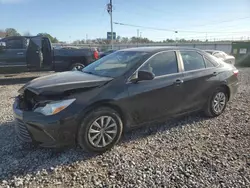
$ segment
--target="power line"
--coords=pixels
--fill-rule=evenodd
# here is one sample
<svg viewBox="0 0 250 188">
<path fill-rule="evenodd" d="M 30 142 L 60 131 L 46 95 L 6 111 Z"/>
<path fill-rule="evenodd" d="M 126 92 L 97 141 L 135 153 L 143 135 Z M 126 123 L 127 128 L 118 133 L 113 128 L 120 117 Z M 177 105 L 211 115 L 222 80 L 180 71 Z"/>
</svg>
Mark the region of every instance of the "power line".
<svg viewBox="0 0 250 188">
<path fill-rule="evenodd" d="M 155 30 L 164 31 L 173 32 L 177 33 L 175 32 L 191 33 L 244 33 L 249 32 L 250 34 L 250 31 L 246 31 L 234 32 L 236 31 L 230 32 L 223 32 L 225 31 L 221 32 L 215 31 L 215 32 L 199 31 L 183 30 L 179 30 L 167 29 L 159 28 L 151 27 L 136 25 L 123 23 L 117 22 L 112 22 L 117 25 L 127 26 L 141 28 Z"/>
<path fill-rule="evenodd" d="M 231 22 L 239 20 L 249 19 L 250 17 L 242 17 L 240 18 L 239 18 L 227 20 L 216 22 L 206 24 L 198 25 L 192 25 L 190 26 L 195 28 L 196 27 L 208 26 L 211 25 L 215 25 L 223 23 Z"/>
<path fill-rule="evenodd" d="M 239 20 L 249 19 L 250 18 L 249 16 L 247 17 L 240 17 L 232 19 L 223 20 L 221 21 L 217 21 L 209 23 L 202 24 L 196 25 L 191 25 L 190 24 L 191 28 L 200 27 L 204 26 L 215 25 L 223 23 L 231 22 Z M 179 18 L 180 14 L 174 15 L 173 14 L 177 13 L 175 12 L 177 11 L 173 12 L 167 12 L 163 10 L 158 9 L 154 9 L 156 8 L 149 6 L 151 7 L 147 6 L 145 8 L 145 4 L 144 3 L 144 7 L 140 7 L 142 8 L 148 11 L 148 12 L 152 12 L 153 11 L 158 13 L 161 12 L 165 14 L 171 15 L 175 16 L 174 17 L 178 16 Z M 142 14 L 135 13 L 134 14 L 140 15 Z M 185 17 L 186 19 L 186 16 L 182 16 L 180 17 Z M 122 3 L 121 5 L 123 6 Z M 130 13 L 131 15 L 131 12 Z"/>
<path fill-rule="evenodd" d="M 219 37 L 229 36 L 233 37 L 231 36 L 241 35 L 245 35 L 243 34 L 238 34 L 234 35 L 226 33 L 227 34 L 217 34 L 213 35 L 213 34 L 207 36 L 210 37 Z M 185 35 L 185 38 L 196 37 L 205 37 L 205 35 L 198 35 L 198 36 L 194 34 L 192 35 Z"/>
</svg>

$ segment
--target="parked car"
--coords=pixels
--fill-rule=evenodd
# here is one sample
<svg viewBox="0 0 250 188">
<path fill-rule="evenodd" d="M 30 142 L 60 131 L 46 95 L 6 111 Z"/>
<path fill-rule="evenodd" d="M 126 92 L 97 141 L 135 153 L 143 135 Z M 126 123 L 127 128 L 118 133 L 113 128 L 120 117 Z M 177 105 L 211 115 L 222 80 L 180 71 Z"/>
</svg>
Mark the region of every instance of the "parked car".
<svg viewBox="0 0 250 188">
<path fill-rule="evenodd" d="M 235 65 L 235 57 L 231 55 L 229 55 L 226 53 L 222 51 L 214 50 L 205 50 L 206 52 L 216 57 L 217 58 L 218 58 L 223 61 L 230 64 Z"/>
<path fill-rule="evenodd" d="M 118 50 L 108 50 L 104 52 L 100 52 L 100 58 L 101 58 L 114 52 Z"/>
<path fill-rule="evenodd" d="M 4 38 L 0 40 L 0 73 L 8 73 L 30 71 L 55 70 L 53 71 L 65 71 L 75 69 L 81 70 L 80 69 L 98 59 L 98 53 L 95 48 L 64 48 L 53 48 L 50 41 L 47 37 L 38 36 L 32 37 L 19 36 L 15 37 L 10 37 Z"/>
<path fill-rule="evenodd" d="M 13 105 L 14 116 L 17 123 L 16 128 L 18 136 L 23 140 L 29 142 L 36 142 L 44 147 L 60 147 L 73 144 L 78 144 L 85 149 L 96 152 L 102 152 L 108 150 L 119 141 L 123 132 L 130 129 L 158 121 L 196 111 L 204 111 L 207 116 L 212 117 L 219 116 L 225 109 L 228 101 L 235 96 L 238 86 L 238 70 L 232 65 L 227 64 L 200 50 L 191 48 L 167 47 L 145 47 L 120 50 L 100 59 L 89 65 L 80 71 L 57 73 L 48 76 L 37 78 L 27 83 L 20 89 Z"/>
</svg>

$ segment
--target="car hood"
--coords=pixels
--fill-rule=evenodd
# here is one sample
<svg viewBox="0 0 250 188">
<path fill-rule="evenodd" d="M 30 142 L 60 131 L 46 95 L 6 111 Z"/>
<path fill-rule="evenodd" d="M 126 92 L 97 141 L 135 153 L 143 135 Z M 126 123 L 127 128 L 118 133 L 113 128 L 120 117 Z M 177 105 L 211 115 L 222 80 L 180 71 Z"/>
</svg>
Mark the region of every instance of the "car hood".
<svg viewBox="0 0 250 188">
<path fill-rule="evenodd" d="M 51 75 L 45 76 L 40 77 L 33 80 L 24 85 L 19 91 L 19 93 L 24 93 L 25 90 L 29 90 L 38 95 L 41 94 L 48 94 L 46 95 L 58 94 L 63 93 L 63 92 L 76 89 L 91 88 L 100 86 L 112 80 L 113 78 L 106 77 L 102 77 L 85 73 L 78 71 L 67 71 L 69 72 L 56 73 Z"/>
</svg>

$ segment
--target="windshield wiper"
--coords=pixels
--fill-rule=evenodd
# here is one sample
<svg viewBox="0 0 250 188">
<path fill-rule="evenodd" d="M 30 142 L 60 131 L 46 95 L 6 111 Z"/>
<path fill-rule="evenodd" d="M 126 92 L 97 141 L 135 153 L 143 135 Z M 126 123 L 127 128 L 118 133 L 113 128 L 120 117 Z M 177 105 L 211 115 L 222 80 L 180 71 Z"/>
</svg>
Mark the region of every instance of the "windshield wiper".
<svg viewBox="0 0 250 188">
<path fill-rule="evenodd" d="M 93 74 L 93 72 L 87 71 L 82 71 L 85 73 L 89 74 Z"/>
</svg>

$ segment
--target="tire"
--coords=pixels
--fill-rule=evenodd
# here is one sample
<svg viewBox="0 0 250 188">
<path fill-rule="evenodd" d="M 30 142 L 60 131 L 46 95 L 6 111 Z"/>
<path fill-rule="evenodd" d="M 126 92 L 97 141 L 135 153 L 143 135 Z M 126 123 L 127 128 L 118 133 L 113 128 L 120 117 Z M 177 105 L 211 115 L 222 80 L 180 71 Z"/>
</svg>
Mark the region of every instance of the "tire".
<svg viewBox="0 0 250 188">
<path fill-rule="evenodd" d="M 208 100 L 204 111 L 206 116 L 211 117 L 216 117 L 223 113 L 226 107 L 228 100 L 228 94 L 226 90 L 224 88 L 220 87 L 221 88 L 217 88 L 215 92 L 210 96 Z M 221 97 L 221 102 L 217 102 L 221 104 L 219 105 L 217 103 L 217 110 L 216 109 L 215 104 L 216 104 L 215 100 L 218 99 L 218 96 L 222 96 Z M 222 105 L 223 102 L 222 101 L 224 101 L 224 105 L 219 108 L 218 107 L 219 106 Z M 225 97 L 225 100 L 222 99 Z"/>
<path fill-rule="evenodd" d="M 85 67 L 85 65 L 81 63 L 75 63 L 70 66 L 70 70 L 75 70 L 80 71 L 81 69 Z"/>
<path fill-rule="evenodd" d="M 106 107 L 102 107 L 92 111 L 85 116 L 82 122 L 78 131 L 77 140 L 81 148 L 90 152 L 94 152 L 101 153 L 106 151 L 110 149 L 120 140 L 123 130 L 123 124 L 119 114 L 114 110 L 110 108 Z M 96 121 L 100 126 L 101 124 L 103 116 L 107 118 L 103 120 L 104 124 L 107 124 L 108 120 L 107 116 L 108 117 L 112 118 L 110 120 L 109 126 L 107 125 L 107 129 L 103 128 L 103 130 L 102 130 L 97 126 L 96 125 Z M 105 141 L 108 145 L 104 145 L 103 138 L 100 139 L 100 137 L 104 137 Z M 116 124 L 116 129 L 113 125 Z M 98 131 L 100 132 L 98 137 Z M 98 143 L 98 139 L 99 141 L 99 146 Z M 116 133 L 112 133 L 115 132 L 116 130 Z M 93 139 L 92 141 L 90 140 Z"/>
</svg>

